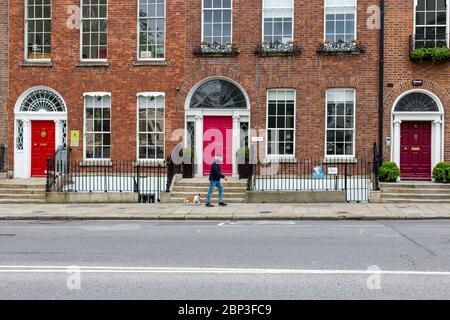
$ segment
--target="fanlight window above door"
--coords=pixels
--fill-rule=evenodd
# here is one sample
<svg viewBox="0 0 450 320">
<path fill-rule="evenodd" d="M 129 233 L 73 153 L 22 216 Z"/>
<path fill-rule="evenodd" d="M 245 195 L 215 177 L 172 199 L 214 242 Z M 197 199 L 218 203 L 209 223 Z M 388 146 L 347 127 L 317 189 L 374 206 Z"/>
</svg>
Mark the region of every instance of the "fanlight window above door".
<svg viewBox="0 0 450 320">
<path fill-rule="evenodd" d="M 26 96 L 22 103 L 20 107 L 20 112 L 38 112 L 42 111 L 47 112 L 65 112 L 66 110 L 64 103 L 58 95 L 53 92 L 49 90 L 39 89 L 32 92 Z"/>
<path fill-rule="evenodd" d="M 223 80 L 211 80 L 200 86 L 195 92 L 191 100 L 190 108 L 223 109 L 231 108 L 240 109 L 246 109 L 247 107 L 245 96 L 237 86 L 230 82 Z"/>
<path fill-rule="evenodd" d="M 426 94 L 417 92 L 408 94 L 399 100 L 395 108 L 395 112 L 440 112 L 439 108 L 436 102 L 433 98 Z"/>
</svg>

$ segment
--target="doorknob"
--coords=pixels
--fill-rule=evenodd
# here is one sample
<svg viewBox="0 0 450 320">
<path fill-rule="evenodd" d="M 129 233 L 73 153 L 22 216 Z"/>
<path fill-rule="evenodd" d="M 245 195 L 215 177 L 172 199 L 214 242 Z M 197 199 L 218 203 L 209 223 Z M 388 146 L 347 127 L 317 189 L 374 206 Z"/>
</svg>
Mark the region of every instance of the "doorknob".
<svg viewBox="0 0 450 320">
<path fill-rule="evenodd" d="M 36 143 L 34 143 L 35 148 L 38 144 Z"/>
</svg>

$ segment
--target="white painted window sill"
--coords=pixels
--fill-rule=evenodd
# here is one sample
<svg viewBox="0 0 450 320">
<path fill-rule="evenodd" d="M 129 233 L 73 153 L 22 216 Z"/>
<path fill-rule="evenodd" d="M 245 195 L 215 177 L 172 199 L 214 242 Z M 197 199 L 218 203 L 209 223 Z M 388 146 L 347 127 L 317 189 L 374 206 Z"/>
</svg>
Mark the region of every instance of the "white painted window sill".
<svg viewBox="0 0 450 320">
<path fill-rule="evenodd" d="M 165 66 L 169 65 L 168 61 L 166 60 L 137 60 L 133 62 L 133 66 L 137 67 L 144 66 Z"/>
<path fill-rule="evenodd" d="M 352 157 L 325 157 L 323 161 L 323 163 L 331 164 L 336 163 L 336 164 L 343 163 L 358 163 L 358 159 L 356 157 L 350 156 Z"/>
<path fill-rule="evenodd" d="M 77 61 L 76 63 L 76 67 L 109 67 L 109 65 L 108 61 L 104 61 L 98 60 L 100 61 Z"/>
<path fill-rule="evenodd" d="M 161 159 L 159 160 L 141 159 L 139 160 L 138 160 L 134 163 L 135 167 L 136 165 L 150 167 L 158 167 L 165 166 L 165 161 Z"/>
<path fill-rule="evenodd" d="M 84 160 L 79 163 L 81 167 L 87 167 L 91 166 L 100 167 L 111 167 L 113 164 L 111 160 Z"/>
<path fill-rule="evenodd" d="M 20 67 L 52 67 L 53 65 L 51 60 L 35 60 L 37 61 L 30 60 L 26 60 L 19 63 Z"/>
<path fill-rule="evenodd" d="M 297 161 L 297 159 L 293 157 L 269 157 L 262 160 L 263 165 L 264 164 L 269 163 L 296 163 Z"/>
</svg>

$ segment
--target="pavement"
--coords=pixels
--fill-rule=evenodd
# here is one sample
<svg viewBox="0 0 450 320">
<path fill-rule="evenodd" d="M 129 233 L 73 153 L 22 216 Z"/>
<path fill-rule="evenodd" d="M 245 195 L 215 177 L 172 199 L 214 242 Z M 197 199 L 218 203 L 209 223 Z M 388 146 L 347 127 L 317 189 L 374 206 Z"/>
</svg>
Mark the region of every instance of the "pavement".
<svg viewBox="0 0 450 320">
<path fill-rule="evenodd" d="M 380 204 L 368 203 L 366 204 L 231 204 L 226 207 L 207 208 L 203 205 L 181 204 L 67 204 L 63 205 L 47 204 L 34 205 L 30 204 L 10 205 L 0 205 L 0 220 L 387 220 L 410 219 L 450 219 L 450 204 L 439 203 L 421 204 Z"/>
<path fill-rule="evenodd" d="M 199 300 L 320 299 L 450 299 L 450 220 L 425 221 L 416 220 L 344 221 L 225 221 L 0 221 L 0 299 L 166 299 Z"/>
</svg>

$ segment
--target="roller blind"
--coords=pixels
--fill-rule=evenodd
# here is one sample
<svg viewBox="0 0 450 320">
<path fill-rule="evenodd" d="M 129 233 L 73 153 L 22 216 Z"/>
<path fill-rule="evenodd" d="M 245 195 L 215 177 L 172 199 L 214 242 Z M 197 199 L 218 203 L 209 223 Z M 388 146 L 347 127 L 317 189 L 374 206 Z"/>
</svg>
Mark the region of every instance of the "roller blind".
<svg viewBox="0 0 450 320">
<path fill-rule="evenodd" d="M 264 4 L 265 18 L 275 18 L 292 17 L 293 7 L 293 0 L 264 0 Z"/>
</svg>

